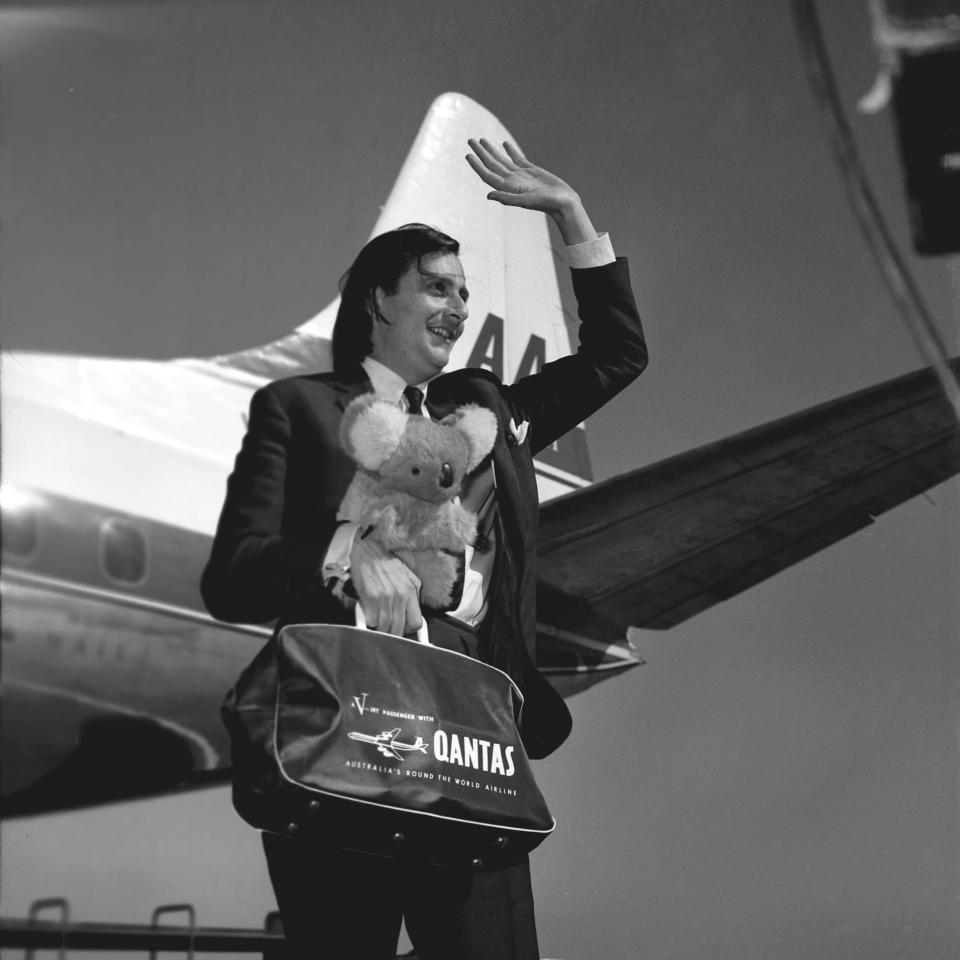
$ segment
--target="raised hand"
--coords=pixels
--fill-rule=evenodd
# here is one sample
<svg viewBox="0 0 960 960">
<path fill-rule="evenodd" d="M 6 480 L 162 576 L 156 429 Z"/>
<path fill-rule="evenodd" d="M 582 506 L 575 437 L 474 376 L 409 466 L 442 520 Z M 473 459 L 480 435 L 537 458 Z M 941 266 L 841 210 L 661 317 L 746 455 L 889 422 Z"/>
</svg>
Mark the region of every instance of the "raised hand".
<svg viewBox="0 0 960 960">
<path fill-rule="evenodd" d="M 474 152 L 466 158 L 471 167 L 486 184 L 494 188 L 486 197 L 506 205 L 519 206 L 544 212 L 549 214 L 579 202 L 579 196 L 566 182 L 548 171 L 530 162 L 517 147 L 507 141 L 503 143 L 504 153 L 484 139 L 472 139 L 467 141 Z"/>
<path fill-rule="evenodd" d="M 485 184 L 493 188 L 486 197 L 502 204 L 540 211 L 552 217 L 559 227 L 565 243 L 571 244 L 595 238 L 597 234 L 587 215 L 577 192 L 558 176 L 530 162 L 518 147 L 505 141 L 502 152 L 484 138 L 467 141 L 474 153 L 466 155 L 467 162 Z"/>
</svg>

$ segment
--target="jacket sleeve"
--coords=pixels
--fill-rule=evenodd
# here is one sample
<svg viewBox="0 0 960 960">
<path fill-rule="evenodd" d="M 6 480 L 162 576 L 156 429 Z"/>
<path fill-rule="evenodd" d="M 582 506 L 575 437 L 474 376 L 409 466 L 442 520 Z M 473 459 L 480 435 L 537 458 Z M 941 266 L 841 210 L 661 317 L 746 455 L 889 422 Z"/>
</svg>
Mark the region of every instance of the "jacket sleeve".
<svg viewBox="0 0 960 960">
<path fill-rule="evenodd" d="M 264 623 L 275 619 L 305 592 L 322 587 L 320 572 L 329 540 L 336 525 L 304 537 L 284 530 L 285 489 L 291 440 L 290 420 L 274 384 L 257 390 L 251 401 L 248 428 L 227 485 L 227 491 L 209 559 L 201 579 L 201 593 L 208 610 L 215 618 L 231 622 Z"/>
<path fill-rule="evenodd" d="M 591 415 L 636 378 L 647 365 L 648 355 L 640 319 L 631 288 L 627 261 L 619 257 L 614 263 L 594 268 L 573 270 L 572 274 L 580 321 L 580 344 L 576 353 L 544 365 L 538 373 L 523 378 L 506 390 L 507 396 L 521 418 L 530 421 L 531 454 L 541 450 Z"/>
</svg>

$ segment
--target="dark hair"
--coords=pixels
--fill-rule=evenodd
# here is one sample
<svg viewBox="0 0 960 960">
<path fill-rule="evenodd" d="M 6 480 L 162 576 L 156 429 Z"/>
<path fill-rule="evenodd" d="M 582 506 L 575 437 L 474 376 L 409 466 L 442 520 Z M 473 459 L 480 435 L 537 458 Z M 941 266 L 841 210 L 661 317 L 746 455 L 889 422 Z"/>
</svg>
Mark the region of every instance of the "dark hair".
<svg viewBox="0 0 960 960">
<path fill-rule="evenodd" d="M 389 293 L 395 292 L 397 283 L 412 265 L 425 256 L 459 252 L 459 242 L 426 224 L 410 223 L 373 238 L 365 245 L 340 281 L 341 300 L 332 333 L 333 370 L 342 373 L 355 366 L 372 351 L 372 322 L 377 313 L 375 292 L 378 287 Z"/>
</svg>

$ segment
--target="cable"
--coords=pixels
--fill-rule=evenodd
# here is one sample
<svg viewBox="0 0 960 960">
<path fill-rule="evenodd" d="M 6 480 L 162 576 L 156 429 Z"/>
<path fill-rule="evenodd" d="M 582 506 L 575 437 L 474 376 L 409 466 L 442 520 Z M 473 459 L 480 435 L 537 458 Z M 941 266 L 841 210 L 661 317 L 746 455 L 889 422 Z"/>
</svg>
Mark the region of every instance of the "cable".
<svg viewBox="0 0 960 960">
<path fill-rule="evenodd" d="M 802 57 L 819 111 L 843 177 L 844 184 L 859 226 L 879 268 L 889 291 L 919 351 L 936 374 L 959 422 L 960 420 L 960 387 L 950 368 L 947 349 L 896 246 L 868 181 L 834 81 L 814 0 L 792 0 L 792 7 L 800 39 Z"/>
</svg>

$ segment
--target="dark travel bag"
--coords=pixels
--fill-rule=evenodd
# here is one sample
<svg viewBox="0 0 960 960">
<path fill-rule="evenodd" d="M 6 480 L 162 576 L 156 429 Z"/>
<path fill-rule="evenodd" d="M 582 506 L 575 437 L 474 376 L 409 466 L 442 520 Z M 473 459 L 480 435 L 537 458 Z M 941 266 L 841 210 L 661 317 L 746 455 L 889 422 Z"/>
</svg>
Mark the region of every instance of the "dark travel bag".
<svg viewBox="0 0 960 960">
<path fill-rule="evenodd" d="M 469 657 L 414 640 L 350 626 L 299 624 L 285 626 L 248 666 L 225 699 L 221 712 L 231 736 L 235 808 L 249 824 L 267 831 L 378 854 L 444 864 L 471 863 L 477 867 L 506 862 L 539 845 L 556 825 L 536 784 L 518 730 L 523 701 L 520 691 L 506 673 Z"/>
</svg>

